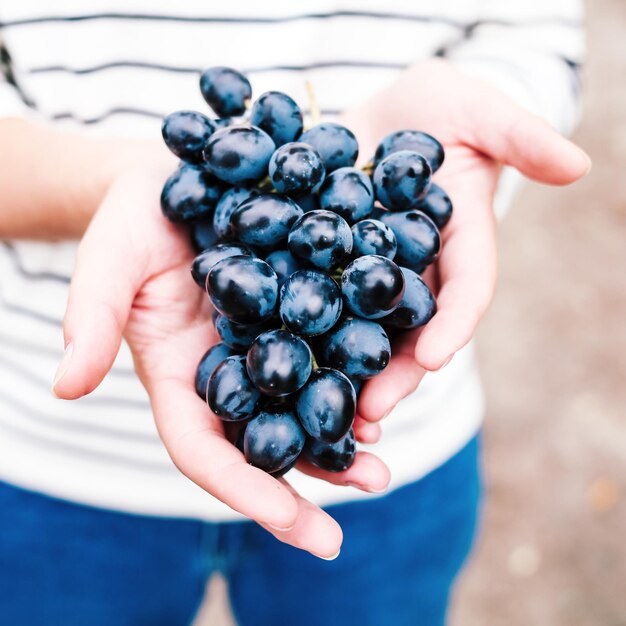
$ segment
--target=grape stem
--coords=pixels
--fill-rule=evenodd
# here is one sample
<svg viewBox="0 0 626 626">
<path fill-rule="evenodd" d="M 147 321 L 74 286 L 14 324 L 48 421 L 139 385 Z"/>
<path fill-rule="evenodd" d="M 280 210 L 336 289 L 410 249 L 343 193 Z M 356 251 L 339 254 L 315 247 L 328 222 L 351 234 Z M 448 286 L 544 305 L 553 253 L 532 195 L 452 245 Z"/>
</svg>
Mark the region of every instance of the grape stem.
<svg viewBox="0 0 626 626">
<path fill-rule="evenodd" d="M 308 80 L 304 82 L 305 84 L 309 101 L 311 122 L 315 126 L 321 122 L 321 113 L 319 105 L 312 82 Z"/>
<path fill-rule="evenodd" d="M 269 176 L 267 176 L 261 180 L 257 185 L 257 188 L 262 191 L 269 191 L 273 190 L 273 186 L 271 180 Z"/>
<path fill-rule="evenodd" d="M 369 162 L 362 166 L 361 169 L 363 172 L 370 176 L 372 176 L 372 175 L 374 171 L 374 163 L 373 161 L 369 161 Z"/>
</svg>

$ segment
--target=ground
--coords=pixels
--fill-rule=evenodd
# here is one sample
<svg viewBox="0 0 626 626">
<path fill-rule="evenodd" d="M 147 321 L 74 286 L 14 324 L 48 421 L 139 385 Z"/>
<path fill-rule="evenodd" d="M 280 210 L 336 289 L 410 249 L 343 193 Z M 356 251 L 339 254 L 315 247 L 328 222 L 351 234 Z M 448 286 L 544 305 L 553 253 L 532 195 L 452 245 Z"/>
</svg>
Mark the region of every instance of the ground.
<svg viewBox="0 0 626 626">
<path fill-rule="evenodd" d="M 588 0 L 589 59 L 585 71 L 584 117 L 575 138 L 590 154 L 595 165 L 586 180 L 565 190 L 531 185 L 525 189 L 499 230 L 500 274 L 498 293 L 478 335 L 479 358 L 489 404 L 484 436 L 486 499 L 481 534 L 474 554 L 456 589 L 449 622 L 454 626 L 626 626 L 626 383 L 626 174 L 626 3 L 620 0 Z M 198 619 L 204 626 L 231 625 L 224 611 L 222 582 L 212 585 L 212 607 Z"/>
<path fill-rule="evenodd" d="M 587 3 L 589 59 L 584 74 L 584 111 L 581 126 L 573 138 L 591 154 L 594 169 L 584 181 L 565 190 L 528 185 L 499 232 L 500 276 L 497 297 L 478 334 L 479 357 L 489 405 L 484 438 L 487 497 L 482 532 L 476 552 L 459 585 L 453 605 L 452 626 L 531 626 L 622 626 L 626 624 L 626 541 L 626 418 L 626 285 L 626 179 L 622 173 L 626 159 L 626 5 L 618 0 L 597 0 Z"/>
</svg>

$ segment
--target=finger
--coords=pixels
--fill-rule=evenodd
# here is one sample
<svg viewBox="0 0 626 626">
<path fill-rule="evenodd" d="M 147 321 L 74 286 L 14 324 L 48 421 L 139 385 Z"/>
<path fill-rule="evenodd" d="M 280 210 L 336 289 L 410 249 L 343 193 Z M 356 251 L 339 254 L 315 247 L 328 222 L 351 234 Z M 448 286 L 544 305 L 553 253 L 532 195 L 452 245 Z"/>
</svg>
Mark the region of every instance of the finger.
<svg viewBox="0 0 626 626">
<path fill-rule="evenodd" d="M 65 357 L 59 368 L 52 390 L 57 397 L 68 399 L 78 398 L 93 391 L 110 369 L 117 354 L 135 295 L 141 283 L 141 277 L 138 264 L 129 256 L 129 246 L 122 245 L 119 227 L 103 205 L 86 232 L 78 250 L 64 321 L 64 335 L 67 348 Z"/>
<path fill-rule="evenodd" d="M 366 444 L 373 444 L 378 442 L 382 433 L 380 425 L 377 423 L 368 422 L 361 417 L 357 415 L 353 424 L 353 428 L 357 441 Z"/>
<path fill-rule="evenodd" d="M 272 528 L 262 523 L 261 525 L 280 541 L 309 552 L 325 560 L 333 560 L 338 556 L 343 538 L 343 534 L 340 526 L 333 518 L 321 509 L 300 496 L 284 479 L 280 479 L 280 483 L 289 491 L 296 501 L 298 508 L 298 514 L 293 528 L 283 531 Z"/>
<path fill-rule="evenodd" d="M 479 172 L 469 174 L 476 180 L 474 185 L 458 184 L 448 186 L 455 205 L 454 217 L 443 232 L 443 250 L 438 262 L 440 289 L 437 298 L 437 312 L 420 333 L 415 348 L 415 360 L 426 370 L 438 370 L 451 358 L 453 354 L 469 342 L 492 299 L 495 287 L 497 270 L 497 253 L 495 235 L 495 220 L 491 206 L 492 200 L 492 187 L 487 180 L 488 171 L 484 170 L 485 181 L 481 181 Z"/>
<path fill-rule="evenodd" d="M 225 439 L 218 420 L 203 401 L 197 396 L 186 379 L 171 378 L 153 382 L 149 390 L 156 422 L 161 437 L 170 457 L 183 474 L 226 505 L 255 521 L 281 529 L 293 528 L 298 516 L 298 503 L 286 487 L 268 474 L 246 463 L 244 457 L 238 449 Z"/>
<path fill-rule="evenodd" d="M 370 493 L 382 493 L 386 491 L 391 478 L 390 471 L 384 462 L 373 454 L 366 452 L 358 452 L 350 468 L 342 472 L 330 472 L 323 470 L 304 460 L 299 461 L 297 465 L 298 470 L 313 477 L 341 486 L 351 486 Z"/>
<path fill-rule="evenodd" d="M 382 373 L 366 382 L 359 397 L 358 410 L 359 415 L 367 421 L 374 422 L 384 418 L 393 408 L 397 403 L 415 390 L 425 373 L 424 369 L 417 363 L 413 354 L 399 353 L 395 352 L 392 356 L 388 365 Z"/>
<path fill-rule="evenodd" d="M 497 161 L 514 167 L 530 178 L 545 183 L 558 185 L 569 184 L 585 176 L 591 168 L 591 160 L 583 150 L 562 136 L 544 120 L 521 107 L 506 95 L 485 84 L 483 89 L 472 80 L 472 88 L 468 90 L 465 100 L 465 113 L 468 117 L 468 123 L 464 124 L 461 132 L 465 133 L 466 143 L 478 149 Z"/>
<path fill-rule="evenodd" d="M 184 232 L 162 218 L 158 210 L 159 202 L 160 178 L 147 172 L 133 170 L 118 178 L 99 207 L 79 246 L 64 322 L 65 345 L 69 347 L 55 377 L 53 392 L 59 397 L 67 399 L 77 398 L 90 392 L 97 387 L 115 360 L 136 294 L 149 275 L 151 266 L 173 267 L 177 264 L 187 263 L 191 255 Z"/>
</svg>

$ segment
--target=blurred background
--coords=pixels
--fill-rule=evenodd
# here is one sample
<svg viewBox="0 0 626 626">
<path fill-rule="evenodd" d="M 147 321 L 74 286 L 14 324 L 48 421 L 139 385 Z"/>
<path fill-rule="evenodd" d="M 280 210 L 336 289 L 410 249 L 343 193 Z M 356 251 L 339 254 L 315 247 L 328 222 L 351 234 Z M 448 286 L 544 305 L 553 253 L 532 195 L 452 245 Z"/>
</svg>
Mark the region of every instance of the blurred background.
<svg viewBox="0 0 626 626">
<path fill-rule="evenodd" d="M 594 168 L 587 178 L 566 190 L 527 185 L 499 232 L 500 274 L 497 296 L 479 332 L 478 347 L 488 406 L 484 443 L 487 494 L 483 528 L 476 552 L 458 587 L 451 617 L 452 626 L 525 626 L 539 624 L 554 626 L 626 626 L 626 327 L 626 134 L 626 3 L 621 0 L 587 1 L 588 59 L 584 74 L 583 120 L 573 139 L 590 153 Z"/>
<path fill-rule="evenodd" d="M 587 1 L 589 55 L 584 74 L 584 115 L 574 139 L 589 152 L 595 164 L 588 178 L 566 190 L 527 185 L 499 230 L 500 276 L 496 298 L 480 330 L 478 340 L 479 357 L 488 400 L 488 412 L 484 436 L 484 453 L 487 490 L 482 529 L 476 550 L 457 587 L 450 617 L 451 626 L 626 626 L 626 284 L 626 2 L 620 0 Z M 210 590 L 212 601 L 198 618 L 199 626 L 230 626 L 221 581 L 213 580 Z"/>
</svg>

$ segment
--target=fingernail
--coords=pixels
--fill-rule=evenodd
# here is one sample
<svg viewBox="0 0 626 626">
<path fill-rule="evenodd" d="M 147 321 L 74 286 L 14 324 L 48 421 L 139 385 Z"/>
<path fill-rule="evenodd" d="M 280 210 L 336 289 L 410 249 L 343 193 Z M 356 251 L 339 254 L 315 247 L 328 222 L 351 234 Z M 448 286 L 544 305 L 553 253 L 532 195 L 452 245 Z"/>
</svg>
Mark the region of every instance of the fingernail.
<svg viewBox="0 0 626 626">
<path fill-rule="evenodd" d="M 387 486 L 380 489 L 376 489 L 369 486 L 366 486 L 351 482 L 346 482 L 345 485 L 351 487 L 374 494 L 381 494 L 387 492 Z"/>
<path fill-rule="evenodd" d="M 58 397 L 55 391 L 55 387 L 61 380 L 67 372 L 69 368 L 70 363 L 73 352 L 73 344 L 71 341 L 66 347 L 61 361 L 56 371 L 52 387 L 52 392 L 55 397 Z"/>
<path fill-rule="evenodd" d="M 452 359 L 454 355 L 450 355 L 444 362 L 436 371 L 439 371 L 443 369 L 449 364 Z"/>
<path fill-rule="evenodd" d="M 382 494 L 387 492 L 388 490 L 388 486 L 386 486 L 384 487 L 379 489 L 371 488 L 371 487 L 367 489 L 368 492 L 374 494 Z"/>
<path fill-rule="evenodd" d="M 331 561 L 336 559 L 340 554 L 341 550 L 338 550 L 335 554 L 329 557 L 322 556 L 320 555 L 315 555 L 319 558 L 326 561 Z"/>
<path fill-rule="evenodd" d="M 593 162 L 592 161 L 590 157 L 585 152 L 584 155 L 586 158 L 587 162 L 587 166 L 585 174 L 584 173 L 585 176 L 589 174 L 592 169 Z"/>
<path fill-rule="evenodd" d="M 268 523 L 267 525 L 272 529 L 279 532 L 286 532 L 291 530 L 294 528 L 294 524 L 288 527 L 282 528 Z"/>
</svg>

